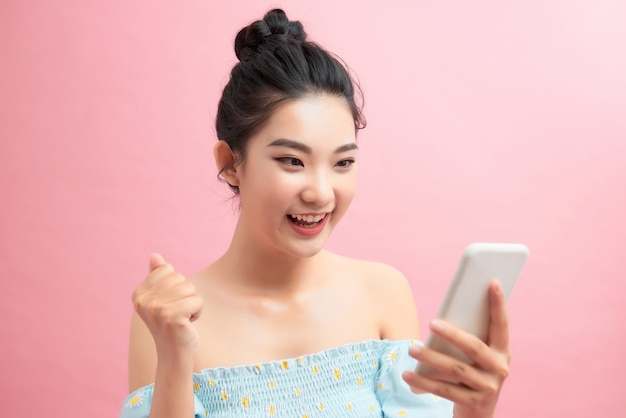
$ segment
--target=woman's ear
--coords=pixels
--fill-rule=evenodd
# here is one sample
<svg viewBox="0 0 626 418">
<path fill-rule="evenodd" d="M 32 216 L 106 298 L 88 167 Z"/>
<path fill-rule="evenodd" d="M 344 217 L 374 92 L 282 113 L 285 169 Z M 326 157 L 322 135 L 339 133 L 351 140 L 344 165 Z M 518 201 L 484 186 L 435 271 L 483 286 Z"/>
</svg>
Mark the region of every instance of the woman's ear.
<svg viewBox="0 0 626 418">
<path fill-rule="evenodd" d="M 234 154 L 227 142 L 223 140 L 219 140 L 214 147 L 214 155 L 215 161 L 218 171 L 223 178 L 231 187 L 239 185 L 237 169 L 236 168 L 236 159 Z"/>
</svg>

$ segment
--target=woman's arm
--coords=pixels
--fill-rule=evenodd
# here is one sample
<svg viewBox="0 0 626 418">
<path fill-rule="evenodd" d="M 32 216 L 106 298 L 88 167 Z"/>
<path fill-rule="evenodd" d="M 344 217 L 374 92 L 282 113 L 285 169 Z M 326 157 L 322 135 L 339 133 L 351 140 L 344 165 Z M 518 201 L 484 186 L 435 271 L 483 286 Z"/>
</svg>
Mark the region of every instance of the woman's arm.
<svg viewBox="0 0 626 418">
<path fill-rule="evenodd" d="M 129 391 L 154 383 L 154 392 L 149 418 L 165 418 L 194 417 L 193 383 L 192 378 L 194 357 L 198 344 L 197 330 L 191 323 L 201 314 L 202 300 L 191 283 L 184 277 L 176 272 L 171 265 L 165 263 L 161 256 L 154 254 L 150 260 L 150 274 L 137 288 L 132 296 L 136 314 L 132 317 L 129 353 Z"/>
</svg>

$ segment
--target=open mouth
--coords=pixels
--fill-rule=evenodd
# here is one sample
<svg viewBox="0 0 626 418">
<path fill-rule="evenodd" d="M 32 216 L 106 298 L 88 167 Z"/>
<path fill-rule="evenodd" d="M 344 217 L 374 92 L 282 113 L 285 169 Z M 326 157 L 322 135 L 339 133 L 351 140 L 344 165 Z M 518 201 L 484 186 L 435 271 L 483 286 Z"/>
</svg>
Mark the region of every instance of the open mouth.
<svg viewBox="0 0 626 418">
<path fill-rule="evenodd" d="M 301 215 L 299 214 L 288 214 L 287 217 L 291 222 L 298 226 L 302 228 L 313 228 L 319 224 L 324 220 L 328 213 L 323 213 L 321 214 L 314 214 L 316 215 L 308 214 Z"/>
</svg>

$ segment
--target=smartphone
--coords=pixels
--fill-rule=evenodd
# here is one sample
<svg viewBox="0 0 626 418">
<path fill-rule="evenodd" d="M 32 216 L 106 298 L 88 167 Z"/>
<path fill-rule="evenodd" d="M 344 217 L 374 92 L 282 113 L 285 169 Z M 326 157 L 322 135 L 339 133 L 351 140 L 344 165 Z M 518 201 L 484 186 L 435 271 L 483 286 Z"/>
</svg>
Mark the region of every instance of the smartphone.
<svg viewBox="0 0 626 418">
<path fill-rule="evenodd" d="M 499 279 L 507 301 L 513 290 L 515 284 L 529 255 L 529 250 L 525 245 L 516 243 L 472 243 L 464 250 L 455 275 L 449 287 L 437 317 L 442 319 L 478 337 L 486 342 L 488 337 L 489 317 L 489 300 L 488 289 L 492 279 Z M 431 333 L 427 341 L 426 345 L 438 351 L 471 364 L 472 360 L 463 353 L 460 349 Z M 416 372 L 428 377 L 437 378 L 437 370 L 427 364 L 417 363 Z"/>
</svg>

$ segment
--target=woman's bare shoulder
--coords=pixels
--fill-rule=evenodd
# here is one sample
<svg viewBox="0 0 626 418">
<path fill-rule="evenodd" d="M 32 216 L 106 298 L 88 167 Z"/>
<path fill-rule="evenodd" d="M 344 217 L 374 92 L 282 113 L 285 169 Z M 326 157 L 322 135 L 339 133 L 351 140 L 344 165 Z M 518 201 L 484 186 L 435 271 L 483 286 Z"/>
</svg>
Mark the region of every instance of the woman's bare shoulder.
<svg viewBox="0 0 626 418">
<path fill-rule="evenodd" d="M 381 338 L 392 339 L 419 339 L 419 322 L 411 285 L 403 273 L 396 268 L 386 263 L 366 260 L 355 259 L 341 256 L 333 255 L 336 259 L 336 263 L 341 265 L 354 277 L 360 282 L 365 292 L 364 297 L 380 310 L 381 322 Z"/>
<path fill-rule="evenodd" d="M 333 253 L 329 253 L 329 257 L 341 270 L 359 278 L 361 280 L 367 281 L 371 286 L 398 287 L 403 287 L 408 284 L 407 280 L 403 273 L 391 265 L 381 262 L 351 258 L 339 255 Z"/>
</svg>

